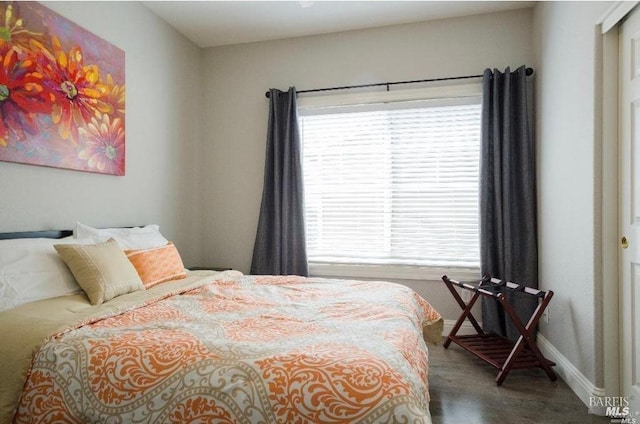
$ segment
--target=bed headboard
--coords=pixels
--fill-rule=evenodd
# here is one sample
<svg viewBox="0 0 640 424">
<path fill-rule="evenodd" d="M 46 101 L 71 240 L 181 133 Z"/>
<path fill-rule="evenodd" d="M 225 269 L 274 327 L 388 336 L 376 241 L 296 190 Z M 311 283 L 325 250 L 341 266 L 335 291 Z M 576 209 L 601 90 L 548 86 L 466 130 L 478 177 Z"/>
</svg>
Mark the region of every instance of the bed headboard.
<svg viewBox="0 0 640 424">
<path fill-rule="evenodd" d="M 73 230 L 48 230 L 46 231 L 36 231 L 20 232 L 0 233 L 0 240 L 12 239 L 21 238 L 49 238 L 58 239 L 73 235 Z"/>
</svg>

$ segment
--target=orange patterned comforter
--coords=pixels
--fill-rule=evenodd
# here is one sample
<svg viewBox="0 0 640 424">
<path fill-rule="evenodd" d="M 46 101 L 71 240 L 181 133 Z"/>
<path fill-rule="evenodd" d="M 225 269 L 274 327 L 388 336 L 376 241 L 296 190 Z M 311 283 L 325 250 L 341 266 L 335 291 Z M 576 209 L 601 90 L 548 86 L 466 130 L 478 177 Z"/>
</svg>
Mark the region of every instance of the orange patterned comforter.
<svg viewBox="0 0 640 424">
<path fill-rule="evenodd" d="M 229 276 L 212 283 L 57 335 L 46 342 L 35 355 L 14 419 L 15 423 L 54 422 L 188 423 L 193 422 L 240 423 L 429 422 L 427 373 L 428 357 L 422 334 L 422 322 L 439 320 L 440 316 L 429 304 L 408 288 L 394 283 L 315 279 L 297 277 Z"/>
</svg>

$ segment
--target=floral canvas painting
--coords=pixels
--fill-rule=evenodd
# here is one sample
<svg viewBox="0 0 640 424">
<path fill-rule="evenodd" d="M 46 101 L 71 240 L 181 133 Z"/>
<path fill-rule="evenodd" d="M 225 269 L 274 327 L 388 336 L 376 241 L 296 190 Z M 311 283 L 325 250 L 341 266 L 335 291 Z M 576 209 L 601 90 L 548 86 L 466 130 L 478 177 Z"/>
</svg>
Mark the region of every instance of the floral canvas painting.
<svg viewBox="0 0 640 424">
<path fill-rule="evenodd" d="M 125 170 L 125 53 L 118 48 L 36 2 L 0 2 L 0 160 L 124 176 Z"/>
</svg>

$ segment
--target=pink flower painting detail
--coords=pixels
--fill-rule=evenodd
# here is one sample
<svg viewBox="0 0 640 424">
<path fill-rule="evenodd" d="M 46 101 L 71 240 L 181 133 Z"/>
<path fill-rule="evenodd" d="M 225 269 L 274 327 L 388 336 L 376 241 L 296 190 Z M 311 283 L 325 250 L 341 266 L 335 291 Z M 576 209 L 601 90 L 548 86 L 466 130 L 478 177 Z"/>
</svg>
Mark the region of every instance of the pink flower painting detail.
<svg viewBox="0 0 640 424">
<path fill-rule="evenodd" d="M 23 163 L 115 175 L 125 175 L 125 52 L 36 2 L 0 2 L 0 161 Z"/>
</svg>

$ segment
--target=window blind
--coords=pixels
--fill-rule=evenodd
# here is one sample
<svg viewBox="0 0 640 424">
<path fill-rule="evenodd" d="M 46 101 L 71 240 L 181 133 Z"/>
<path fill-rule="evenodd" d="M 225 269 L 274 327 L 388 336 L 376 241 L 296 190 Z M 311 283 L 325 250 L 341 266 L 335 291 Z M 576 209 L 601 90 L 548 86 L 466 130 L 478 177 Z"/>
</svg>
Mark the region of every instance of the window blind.
<svg viewBox="0 0 640 424">
<path fill-rule="evenodd" d="M 480 97 L 463 98 L 387 103 L 341 107 L 325 107 L 300 111 L 300 118 L 303 158 L 307 252 L 310 262 L 331 263 L 479 267 L 478 187 L 480 130 Z"/>
</svg>

